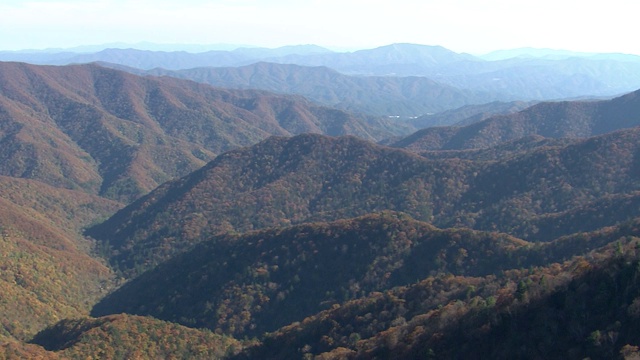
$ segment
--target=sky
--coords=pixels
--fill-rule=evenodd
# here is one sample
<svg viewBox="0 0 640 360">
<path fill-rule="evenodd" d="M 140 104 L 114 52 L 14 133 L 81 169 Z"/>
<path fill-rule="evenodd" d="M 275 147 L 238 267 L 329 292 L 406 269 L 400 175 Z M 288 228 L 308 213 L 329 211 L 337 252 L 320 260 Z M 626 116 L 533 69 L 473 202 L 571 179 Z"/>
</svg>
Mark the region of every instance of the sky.
<svg viewBox="0 0 640 360">
<path fill-rule="evenodd" d="M 496 50 L 530 47 L 589 52 L 614 52 L 640 55 L 640 41 L 636 41 L 638 4 L 629 0 L 588 1 L 582 0 L 540 0 L 532 1 L 508 0 L 272 0 L 1 0 L 0 5 L 0 50 L 63 48 L 119 42 L 126 43 L 150 42 L 164 44 L 236 44 L 274 48 L 287 45 L 314 44 L 337 50 L 353 50 L 376 47 L 396 43 L 410 43 L 441 46 L 460 53 L 464 52 L 479 55 Z"/>
</svg>

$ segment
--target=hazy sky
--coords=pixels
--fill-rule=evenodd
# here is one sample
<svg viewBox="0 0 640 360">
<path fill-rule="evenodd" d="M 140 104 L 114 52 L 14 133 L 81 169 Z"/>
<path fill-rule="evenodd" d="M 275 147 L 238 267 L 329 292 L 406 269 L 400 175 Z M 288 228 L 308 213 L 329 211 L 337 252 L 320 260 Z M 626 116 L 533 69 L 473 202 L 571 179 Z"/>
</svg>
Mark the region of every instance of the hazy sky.
<svg viewBox="0 0 640 360">
<path fill-rule="evenodd" d="M 481 54 L 495 50 L 522 47 L 537 47 L 592 52 L 618 52 L 640 54 L 640 41 L 636 40 L 638 4 L 630 0 L 587 1 L 583 0 L 542 0 L 530 1 L 508 0 L 272 0 L 23 0 L 0 0 L 0 50 L 57 48 L 118 42 L 134 43 L 144 41 L 161 43 L 213 44 L 226 43 L 273 47 L 298 44 L 315 44 L 331 48 L 369 48 L 400 42 L 443 46 L 454 51 Z"/>
</svg>

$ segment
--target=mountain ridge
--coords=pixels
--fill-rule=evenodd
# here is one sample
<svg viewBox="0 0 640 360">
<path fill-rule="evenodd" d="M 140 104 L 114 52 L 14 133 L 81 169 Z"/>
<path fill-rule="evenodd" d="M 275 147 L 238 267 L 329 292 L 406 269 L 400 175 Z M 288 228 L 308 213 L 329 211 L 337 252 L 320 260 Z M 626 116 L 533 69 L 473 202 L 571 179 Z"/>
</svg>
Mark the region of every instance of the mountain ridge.
<svg viewBox="0 0 640 360">
<path fill-rule="evenodd" d="M 499 272 L 503 265 L 507 268 L 507 253 L 530 245 L 523 241 L 503 234 L 491 234 L 462 229 L 438 229 L 426 223 L 416 221 L 403 214 L 385 212 L 352 219 L 343 219 L 328 223 L 312 223 L 283 228 L 262 230 L 237 236 L 221 236 L 212 238 L 155 269 L 135 279 L 106 298 L 94 307 L 92 315 L 99 316 L 122 312 L 152 316 L 196 327 L 205 327 L 215 331 L 242 337 L 269 332 L 345 300 L 360 297 L 364 294 L 406 284 L 407 279 L 423 278 L 436 271 L 462 271 L 471 275 L 487 272 Z M 455 264 L 445 264 L 456 261 L 459 248 L 468 248 L 469 264 L 460 257 Z M 251 299 L 240 298 L 240 294 L 250 294 Z M 170 309 L 162 305 L 170 302 L 174 304 Z M 183 294 L 172 299 L 172 294 Z M 252 313 L 246 319 L 245 311 Z M 446 259 L 439 263 L 436 258 Z"/>
<path fill-rule="evenodd" d="M 365 49 L 352 52 L 334 52 L 294 54 L 278 53 L 278 49 L 262 50 L 211 51 L 207 53 L 160 52 L 114 49 L 95 54 L 72 56 L 59 55 L 55 58 L 48 54 L 49 59 L 42 62 L 59 65 L 71 63 L 107 62 L 144 69 L 163 68 L 171 70 L 211 66 L 218 67 L 232 67 L 243 66 L 262 61 L 309 66 L 326 66 L 346 74 L 389 76 L 420 76 L 467 91 L 494 93 L 505 100 L 551 100 L 582 97 L 614 96 L 640 88 L 640 57 L 630 56 L 599 55 L 552 58 L 510 58 L 502 60 L 489 61 L 466 54 L 459 54 L 439 46 L 411 44 L 391 44 L 372 49 Z M 4 59 L 37 62 L 39 54 L 5 54 Z"/>
<path fill-rule="evenodd" d="M 242 232 L 267 227 L 288 225 L 321 220 L 326 221 L 384 210 L 400 211 L 442 227 L 468 227 L 480 230 L 500 230 L 524 238 L 548 241 L 550 232 L 555 236 L 565 234 L 562 227 L 550 229 L 547 216 L 553 214 L 593 214 L 588 209 L 589 204 L 600 204 L 605 225 L 624 220 L 610 207 L 597 202 L 611 196 L 623 202 L 640 188 L 637 176 L 640 127 L 576 141 L 551 143 L 535 141 L 523 148 L 518 141 L 504 146 L 515 147 L 511 154 L 496 158 L 481 153 L 470 153 L 468 158 L 430 158 L 402 150 L 385 147 L 351 137 L 338 138 L 309 134 L 288 138 L 270 138 L 255 146 L 225 153 L 191 175 L 166 184 L 117 213 L 104 223 L 88 229 L 87 235 L 108 244 L 117 255 L 111 258 L 112 264 L 124 271 L 131 271 L 135 265 L 146 267 L 185 249 L 210 235 L 228 232 Z M 541 233 L 537 221 L 545 221 L 545 232 Z M 137 258 L 142 248 L 151 256 Z"/>
<path fill-rule="evenodd" d="M 609 100 L 542 102 L 515 113 L 495 116 L 466 126 L 442 128 L 427 128 L 412 134 L 396 142 L 392 146 L 418 151 L 435 150 L 457 150 L 462 149 L 485 148 L 507 141 L 531 135 L 539 135 L 551 138 L 584 138 L 640 125 L 640 118 L 637 114 L 640 109 L 640 90 L 635 91 Z"/>
<path fill-rule="evenodd" d="M 311 67 L 284 63 L 270 63 L 262 61 L 248 65 L 236 67 L 212 67 L 170 71 L 158 68 L 142 72 L 135 69 L 124 69 L 136 73 L 177 77 L 223 87 L 245 89 L 253 88 L 281 93 L 299 94 L 322 104 L 350 111 L 375 115 L 410 117 L 437 112 L 470 104 L 476 104 L 503 99 L 500 95 L 469 91 L 442 84 L 423 77 L 355 76 L 344 75 L 324 65 Z"/>
<path fill-rule="evenodd" d="M 400 287 L 384 292 L 374 292 L 363 298 L 350 301 L 294 323 L 266 336 L 263 342 L 249 348 L 232 359 L 248 359 L 258 355 L 270 358 L 300 358 L 311 355 L 322 359 L 421 358 L 461 358 L 480 359 L 486 357 L 505 359 L 514 357 L 581 358 L 586 356 L 604 358 L 632 358 L 638 355 L 638 348 L 633 345 L 637 340 L 637 323 L 628 316 L 636 316 L 634 303 L 640 289 L 635 277 L 638 258 L 633 248 L 638 244 L 638 237 L 616 239 L 611 233 L 609 244 L 567 261 L 529 269 L 513 269 L 499 276 L 469 277 L 446 275 L 430 277 L 406 287 Z M 624 295 L 614 292 L 614 288 L 624 289 Z M 607 291 L 597 295 L 598 289 Z"/>
<path fill-rule="evenodd" d="M 57 67 L 28 65 L 19 63 L 0 63 L 0 115 L 2 119 L 0 137 L 4 150 L 1 154 L 0 174 L 38 179 L 57 186 L 84 189 L 89 192 L 127 201 L 149 191 L 164 181 L 186 174 L 203 165 L 217 153 L 237 147 L 253 144 L 270 135 L 290 135 L 303 132 L 315 132 L 331 134 L 356 134 L 365 138 L 380 139 L 404 131 L 386 119 L 363 117 L 330 108 L 318 106 L 300 97 L 273 94 L 254 90 L 226 90 L 179 79 L 143 77 L 94 65 L 78 65 Z"/>
<path fill-rule="evenodd" d="M 505 234 L 464 229 L 439 229 L 400 213 L 382 212 L 351 219 L 305 224 L 282 228 L 261 230 L 234 236 L 225 235 L 212 238 L 147 272 L 103 299 L 93 310 L 94 317 L 123 312 L 156 317 L 194 327 L 205 327 L 219 333 L 236 335 L 240 337 L 273 332 L 279 328 L 302 326 L 312 317 L 339 311 L 341 305 L 354 300 L 402 291 L 435 278 L 462 277 L 477 287 L 484 281 L 509 278 L 505 273 L 514 269 L 542 267 L 575 260 L 577 256 L 587 255 L 590 249 L 613 248 L 621 238 L 636 242 L 640 233 L 637 219 L 619 226 L 563 237 L 544 244 L 533 244 Z M 467 301 L 476 289 L 463 288 Z M 437 302 L 429 306 L 435 310 Z"/>
</svg>

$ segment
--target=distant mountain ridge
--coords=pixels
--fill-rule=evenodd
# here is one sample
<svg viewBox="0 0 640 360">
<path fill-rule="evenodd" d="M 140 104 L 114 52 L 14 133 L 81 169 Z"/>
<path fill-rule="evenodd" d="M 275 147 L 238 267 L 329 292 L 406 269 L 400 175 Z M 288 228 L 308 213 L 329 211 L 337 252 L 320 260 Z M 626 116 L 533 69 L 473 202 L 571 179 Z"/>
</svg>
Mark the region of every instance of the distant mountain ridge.
<svg viewBox="0 0 640 360">
<path fill-rule="evenodd" d="M 268 48 L 225 45 L 165 45 L 148 43 L 130 44 L 116 44 L 97 46 L 84 46 L 68 49 L 51 49 L 36 51 L 0 51 L 0 61 L 30 62 L 41 65 L 63 65 L 77 63 L 86 63 L 100 61 L 106 61 L 139 68 L 145 68 L 164 67 L 168 69 L 174 68 L 165 61 L 174 61 L 182 67 L 212 66 L 202 62 L 218 61 L 222 64 L 246 61 L 271 57 L 285 56 L 293 54 L 307 55 L 325 53 L 330 53 L 330 50 L 314 45 L 299 45 L 285 46 L 273 49 Z M 163 62 L 164 66 L 156 65 L 158 61 Z M 118 59 L 118 61 L 108 61 L 109 58 Z"/>
<path fill-rule="evenodd" d="M 592 101 L 580 101 L 546 102 L 537 104 L 516 113 L 495 116 L 466 126 L 446 128 L 429 128 L 421 130 L 396 142 L 392 146 L 418 151 L 433 150 L 452 150 L 482 148 L 494 146 L 500 143 L 532 135 L 539 135 L 551 138 L 582 138 L 607 133 L 615 130 L 640 126 L 640 90 L 610 100 Z"/>
<path fill-rule="evenodd" d="M 233 67 L 244 66 L 259 62 L 329 67 L 344 74 L 374 76 L 422 76 L 462 90 L 492 93 L 504 100 L 551 100 L 581 97 L 614 96 L 640 88 L 640 57 L 621 54 L 572 54 L 577 56 L 523 57 L 519 56 L 522 52 L 514 51 L 512 57 L 499 55 L 493 60 L 487 60 L 466 54 L 459 54 L 442 47 L 411 44 L 392 44 L 372 49 L 368 49 L 351 52 L 332 52 L 312 45 L 287 47 L 275 49 L 236 49 L 232 51 L 215 50 L 197 53 L 137 50 L 133 49 L 108 49 L 92 54 L 50 54 L 6 53 L 0 54 L 0 59 L 58 65 L 73 63 L 106 62 L 147 70 L 158 68 L 170 70 L 190 69 L 200 67 Z"/>
<path fill-rule="evenodd" d="M 468 91 L 441 84 L 424 77 L 354 76 L 345 75 L 324 66 L 313 67 L 285 64 L 260 62 L 246 66 L 217 68 L 211 67 L 172 71 L 160 69 L 155 69 L 139 73 L 146 74 L 168 76 L 187 79 L 220 87 L 246 89 L 259 89 L 281 93 L 298 94 L 321 104 L 359 113 L 365 113 L 370 115 L 412 117 L 429 113 L 434 113 L 471 104 L 479 104 L 501 99 L 499 95 L 488 93 Z M 136 72 L 134 69 L 124 70 Z"/>
<path fill-rule="evenodd" d="M 386 76 L 390 75 L 411 76 L 427 75 L 433 71 L 444 66 L 452 66 L 464 64 L 468 62 L 483 61 L 469 54 L 459 54 L 440 46 L 434 46 L 403 43 L 397 43 L 370 49 L 360 50 L 349 53 L 322 54 L 307 56 L 292 54 L 279 59 L 275 58 L 265 60 L 283 63 L 291 63 L 309 66 L 326 66 L 347 74 L 376 75 Z"/>
<path fill-rule="evenodd" d="M 555 59 L 557 60 L 570 58 L 574 57 L 593 58 L 634 61 L 640 60 L 640 56 L 620 53 L 602 53 L 580 52 L 556 49 L 552 49 L 525 47 L 526 48 L 521 48 L 505 50 L 497 50 L 477 57 L 491 61 L 518 58 L 534 58 Z"/>
</svg>

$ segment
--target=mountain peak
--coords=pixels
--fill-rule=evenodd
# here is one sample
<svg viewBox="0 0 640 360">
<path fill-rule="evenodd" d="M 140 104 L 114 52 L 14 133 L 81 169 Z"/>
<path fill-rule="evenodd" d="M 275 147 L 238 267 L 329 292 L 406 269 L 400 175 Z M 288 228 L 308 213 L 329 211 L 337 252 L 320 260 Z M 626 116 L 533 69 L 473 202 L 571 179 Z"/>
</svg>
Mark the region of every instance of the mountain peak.
<svg viewBox="0 0 640 360">
<path fill-rule="evenodd" d="M 481 61 L 480 59 L 468 54 L 459 54 L 441 46 L 423 45 L 407 43 L 396 43 L 368 50 L 361 50 L 354 53 L 363 56 L 368 56 L 374 59 L 381 57 L 385 57 L 390 61 L 394 61 L 398 63 L 416 63 L 429 64 L 433 66 L 438 65 L 443 65 L 450 62 L 461 61 L 471 61 L 469 60 Z"/>
</svg>

